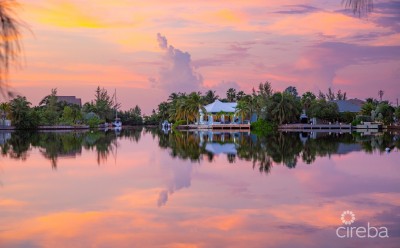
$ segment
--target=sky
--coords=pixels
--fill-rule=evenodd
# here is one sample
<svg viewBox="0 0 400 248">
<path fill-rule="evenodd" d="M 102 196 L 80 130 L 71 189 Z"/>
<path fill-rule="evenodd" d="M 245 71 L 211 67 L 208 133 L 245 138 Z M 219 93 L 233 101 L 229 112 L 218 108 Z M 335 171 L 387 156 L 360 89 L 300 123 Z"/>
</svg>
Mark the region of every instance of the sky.
<svg viewBox="0 0 400 248">
<path fill-rule="evenodd" d="M 290 86 L 295 86 L 301 94 L 307 91 L 317 92 L 327 92 L 328 88 L 345 91 L 350 98 L 378 97 L 378 90 L 384 90 L 384 98 L 395 104 L 400 95 L 400 1 L 374 1 L 374 10 L 370 15 L 359 18 L 341 5 L 342 0 L 293 0 L 271 1 L 262 0 L 246 1 L 239 0 L 221 1 L 188 1 L 174 0 L 170 1 L 94 0 L 19 0 L 19 5 L 15 10 L 19 19 L 29 27 L 23 30 L 22 42 L 23 54 L 20 64 L 10 72 L 10 85 L 18 94 L 25 95 L 35 105 L 55 87 L 60 95 L 74 95 L 86 102 L 92 100 L 97 86 L 103 87 L 112 93 L 116 90 L 118 101 L 124 111 L 138 104 L 147 115 L 173 92 L 183 92 L 215 90 L 219 96 L 224 97 L 227 89 L 232 87 L 250 94 L 261 82 L 270 81 L 274 90 L 281 91 Z"/>
</svg>

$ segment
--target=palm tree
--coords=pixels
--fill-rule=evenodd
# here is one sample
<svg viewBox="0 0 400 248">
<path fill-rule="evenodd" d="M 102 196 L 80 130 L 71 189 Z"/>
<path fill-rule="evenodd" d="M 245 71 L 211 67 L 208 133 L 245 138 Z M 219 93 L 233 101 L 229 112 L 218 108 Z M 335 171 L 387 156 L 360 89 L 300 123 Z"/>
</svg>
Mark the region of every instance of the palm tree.
<svg viewBox="0 0 400 248">
<path fill-rule="evenodd" d="M 171 104 L 170 104 L 166 102 L 161 102 L 158 106 L 158 112 L 161 119 L 161 121 L 168 120 L 169 118 L 169 109 Z"/>
<path fill-rule="evenodd" d="M 5 119 L 9 113 L 10 111 L 10 104 L 6 102 L 2 103 L 0 105 L 0 111 L 2 119 L 5 120 Z"/>
<path fill-rule="evenodd" d="M 241 116 L 241 120 L 242 124 L 244 120 L 244 117 L 250 114 L 251 112 L 251 107 L 250 107 L 248 102 L 244 100 L 240 100 L 237 105 L 236 108 L 235 114 Z"/>
<path fill-rule="evenodd" d="M 306 92 L 302 95 L 301 100 L 302 106 L 303 104 L 303 109 L 306 110 L 311 106 L 312 102 L 316 100 L 316 96 L 311 92 L 309 91 L 307 92 Z"/>
<path fill-rule="evenodd" d="M 169 96 L 168 101 L 173 101 L 178 99 L 179 97 L 180 96 L 176 93 L 171 93 Z"/>
<path fill-rule="evenodd" d="M 380 96 L 380 100 L 382 103 L 382 98 L 384 94 L 384 91 L 383 90 L 379 90 L 378 93 L 379 98 Z"/>
<path fill-rule="evenodd" d="M 174 99 L 173 104 L 171 108 L 170 109 L 170 114 L 175 117 L 173 118 L 177 121 L 182 120 L 186 120 L 188 125 L 188 123 L 187 112 L 185 106 L 186 108 L 185 103 L 186 97 L 182 97 L 175 100 Z"/>
<path fill-rule="evenodd" d="M 361 16 L 361 15 L 370 13 L 373 9 L 373 0 L 342 0 L 342 4 L 345 5 L 346 8 L 352 9 L 353 13 L 358 15 Z"/>
<path fill-rule="evenodd" d="M 297 103 L 295 98 L 293 96 L 286 93 L 276 93 L 273 97 L 273 102 L 271 106 L 272 110 L 271 112 L 273 117 L 279 124 L 283 124 L 283 123 L 296 120 L 300 113 L 299 106 L 300 108 L 302 107 L 297 105 L 301 103 L 299 102 Z"/>
<path fill-rule="evenodd" d="M 211 90 L 208 90 L 205 94 L 203 98 L 205 104 L 209 104 L 213 102 L 220 97 L 217 94 L 216 96 L 216 92 Z"/>
<path fill-rule="evenodd" d="M 231 102 L 235 101 L 236 97 L 236 90 L 233 88 L 229 88 L 226 93 L 227 99 L 230 103 Z"/>
<path fill-rule="evenodd" d="M 26 97 L 17 96 L 17 97 L 10 102 L 10 110 L 12 117 L 13 124 L 18 127 L 23 127 L 27 126 L 25 122 L 29 121 L 28 119 L 30 108 L 31 103 L 27 101 Z"/>
<path fill-rule="evenodd" d="M 4 96 L 3 90 L 11 61 L 15 61 L 17 59 L 20 52 L 20 46 L 19 42 L 21 34 L 20 33 L 20 24 L 13 16 L 14 14 L 13 9 L 16 5 L 16 2 L 12 0 L 0 0 L 0 57 L 0 90 Z"/>
<path fill-rule="evenodd" d="M 204 101 L 200 94 L 198 93 L 192 92 L 194 93 L 191 93 L 185 102 L 185 106 L 187 114 L 189 119 L 193 120 L 195 117 L 197 120 L 197 124 L 199 124 L 200 118 L 200 111 L 201 109 L 202 113 L 207 114 L 207 112 L 205 108 L 204 107 Z"/>
<path fill-rule="evenodd" d="M 236 95 L 237 100 L 239 100 L 243 99 L 246 95 L 243 91 L 239 91 Z"/>
</svg>

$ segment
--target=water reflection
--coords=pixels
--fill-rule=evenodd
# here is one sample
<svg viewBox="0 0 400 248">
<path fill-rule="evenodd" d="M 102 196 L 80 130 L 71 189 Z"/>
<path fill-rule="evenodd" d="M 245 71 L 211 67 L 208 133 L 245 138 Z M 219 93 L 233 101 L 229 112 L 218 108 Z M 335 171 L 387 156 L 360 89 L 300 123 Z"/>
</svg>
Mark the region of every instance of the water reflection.
<svg viewBox="0 0 400 248">
<path fill-rule="evenodd" d="M 106 161 L 110 154 L 114 154 L 118 145 L 118 139 L 126 138 L 135 142 L 139 142 L 143 128 L 137 128 L 135 129 L 128 129 L 121 131 L 110 130 L 96 131 L 91 131 L 39 132 L 28 132 L 24 131 L 8 132 L 0 132 L 0 143 L 1 153 L 3 157 L 9 157 L 13 159 L 19 159 L 25 161 L 29 156 L 30 151 L 36 147 L 44 157 L 50 161 L 53 169 L 57 169 L 57 162 L 59 158 L 75 158 L 82 154 L 82 149 L 96 151 L 97 155 L 97 163 L 100 164 Z"/>
<path fill-rule="evenodd" d="M 249 133 L 197 132 L 163 132 L 156 129 L 136 129 L 113 132 L 21 133 L 0 133 L 1 159 L 0 178 L 3 183 L 0 193 L 0 247 L 11 247 L 268 247 L 308 247 L 396 247 L 400 240 L 399 217 L 400 195 L 398 162 L 399 134 L 362 135 L 356 134 L 342 134 L 280 133 L 264 137 L 258 137 Z M 356 226 L 366 226 L 368 221 L 375 226 L 388 226 L 390 238 L 385 240 L 359 239 L 339 239 L 334 232 L 341 224 L 340 213 L 348 209 L 356 212 Z M 385 154 L 385 147 L 393 147 L 393 154 Z M 53 162 L 57 168 L 57 173 L 49 168 Z"/>
<path fill-rule="evenodd" d="M 285 133 L 281 132 L 264 137 L 260 137 L 248 132 L 213 132 L 209 131 L 189 132 L 167 132 L 154 128 L 144 129 L 144 133 L 150 133 L 154 138 L 158 138 L 158 144 L 161 149 L 168 149 L 170 157 L 199 162 L 203 159 L 213 162 L 214 156 L 225 155 L 229 163 L 235 163 L 237 159 L 252 162 L 253 167 L 264 173 L 270 173 L 272 164 L 282 164 L 290 168 L 295 168 L 299 160 L 311 165 L 318 157 L 330 156 L 334 154 L 346 154 L 351 152 L 362 151 L 369 153 L 378 152 L 383 154 L 388 147 L 392 150 L 400 148 L 400 135 L 395 133 L 383 133 L 371 135 L 363 135 L 359 133 Z M 83 149 L 96 151 L 98 164 L 104 163 L 111 154 L 115 156 L 118 146 L 118 139 L 128 139 L 139 143 L 143 128 L 136 128 L 117 131 L 111 130 L 102 131 L 60 132 L 0 132 L 0 146 L 2 156 L 14 159 L 26 160 L 32 148 L 38 148 L 41 154 L 47 159 L 51 161 L 52 168 L 56 169 L 58 158 L 74 158 L 80 155 Z"/>
<path fill-rule="evenodd" d="M 257 136 L 248 132 L 213 132 L 209 131 L 189 132 L 176 132 L 168 133 L 162 132 L 157 129 L 146 130 L 155 136 L 159 136 L 159 146 L 165 149 L 169 149 L 172 157 L 177 157 L 184 160 L 189 160 L 193 162 L 200 162 L 203 158 L 212 161 L 215 155 L 226 155 L 228 163 L 235 163 L 237 159 L 252 162 L 253 168 L 257 168 L 261 173 L 270 173 L 272 164 L 282 164 L 290 168 L 295 168 L 299 160 L 307 164 L 311 164 L 315 161 L 317 157 L 324 157 L 336 154 L 342 155 L 353 152 L 362 151 L 369 153 L 377 152 L 384 153 L 388 147 L 392 149 L 400 149 L 400 135 L 393 133 L 382 133 L 371 135 L 363 135 L 359 133 L 303 133 L 299 132 L 287 133 L 280 132 L 268 136 L 262 137 Z"/>
</svg>

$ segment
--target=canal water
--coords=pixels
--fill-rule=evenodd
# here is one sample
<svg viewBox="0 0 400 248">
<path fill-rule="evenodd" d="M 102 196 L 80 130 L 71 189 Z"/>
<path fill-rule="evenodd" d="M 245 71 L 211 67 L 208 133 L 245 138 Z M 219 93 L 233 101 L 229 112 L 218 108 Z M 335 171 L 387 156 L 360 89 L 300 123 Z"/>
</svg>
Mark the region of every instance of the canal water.
<svg viewBox="0 0 400 248">
<path fill-rule="evenodd" d="M 279 133 L 264 137 L 249 133 L 197 132 L 164 132 L 160 130 L 139 128 L 119 131 L 57 132 L 0 132 L 0 247 L 398 247 L 400 240 L 400 135 L 385 133 L 378 134 L 336 133 Z"/>
</svg>

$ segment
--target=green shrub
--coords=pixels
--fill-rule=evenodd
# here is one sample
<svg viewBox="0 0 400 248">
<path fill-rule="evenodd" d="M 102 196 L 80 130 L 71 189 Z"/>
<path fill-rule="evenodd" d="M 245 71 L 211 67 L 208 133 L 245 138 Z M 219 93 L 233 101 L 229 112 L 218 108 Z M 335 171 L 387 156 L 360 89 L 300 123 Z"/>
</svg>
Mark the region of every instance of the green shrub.
<svg viewBox="0 0 400 248">
<path fill-rule="evenodd" d="M 356 119 L 357 113 L 349 112 L 344 112 L 339 114 L 339 121 L 345 123 L 351 123 Z"/>
<path fill-rule="evenodd" d="M 176 121 L 172 126 L 172 129 L 176 129 L 179 125 L 186 125 L 186 121 L 184 120 L 178 120 L 180 121 Z"/>
<path fill-rule="evenodd" d="M 258 135 L 267 135 L 275 131 L 277 126 L 265 120 L 261 119 L 260 119 L 255 122 L 251 123 L 251 128 L 252 132 Z"/>
<path fill-rule="evenodd" d="M 87 120 L 86 119 L 86 123 L 90 126 L 88 127 L 93 128 L 98 127 L 101 122 L 101 120 L 96 116 L 95 116 Z"/>
<path fill-rule="evenodd" d="M 356 119 L 352 121 L 351 124 L 352 126 L 356 126 L 360 124 L 361 124 L 361 119 Z"/>
</svg>

